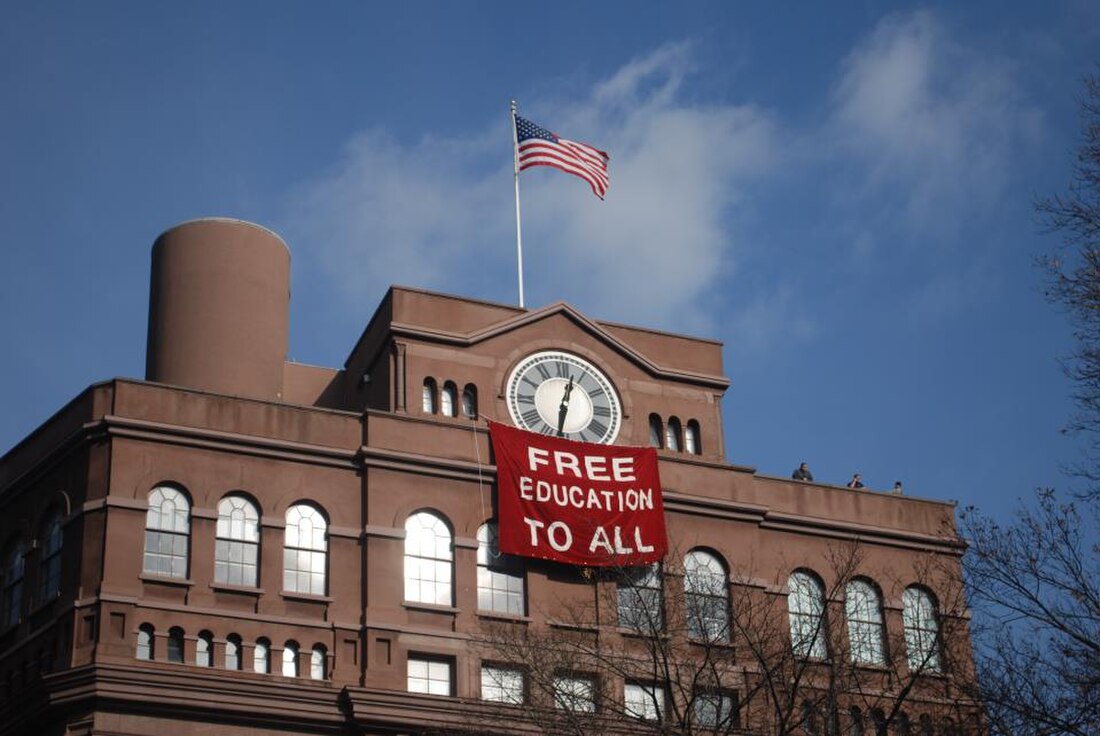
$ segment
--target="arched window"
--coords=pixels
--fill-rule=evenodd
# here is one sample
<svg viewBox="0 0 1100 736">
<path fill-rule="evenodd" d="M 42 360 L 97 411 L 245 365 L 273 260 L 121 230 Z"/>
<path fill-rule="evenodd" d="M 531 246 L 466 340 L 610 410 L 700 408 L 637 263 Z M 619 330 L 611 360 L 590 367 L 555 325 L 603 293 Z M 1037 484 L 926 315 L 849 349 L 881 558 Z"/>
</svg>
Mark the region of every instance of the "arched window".
<svg viewBox="0 0 1100 736">
<path fill-rule="evenodd" d="M 320 644 L 315 644 L 311 651 L 310 666 L 310 678 L 314 680 L 325 680 L 327 676 L 326 658 L 327 654 L 326 648 Z"/>
<path fill-rule="evenodd" d="M 684 561 L 684 591 L 689 634 L 694 638 L 709 642 L 726 641 L 729 637 L 729 618 L 727 573 L 720 560 L 708 551 L 696 550 L 687 554 Z"/>
<path fill-rule="evenodd" d="M 874 729 L 874 736 L 888 736 L 888 730 L 884 710 L 876 708 L 871 711 L 871 718 Z"/>
<path fill-rule="evenodd" d="M 242 640 L 240 636 L 236 634 L 229 634 L 226 639 L 225 652 L 225 668 L 228 670 L 242 670 Z"/>
<path fill-rule="evenodd" d="M 664 447 L 664 428 L 660 416 L 654 413 L 649 415 L 649 441 L 651 446 L 658 448 Z"/>
<path fill-rule="evenodd" d="M 255 587 L 258 581 L 259 517 L 257 507 L 242 495 L 229 495 L 219 501 L 216 530 L 215 581 L 228 584 Z"/>
<path fill-rule="evenodd" d="M 327 554 L 327 523 L 320 511 L 311 505 L 297 504 L 289 508 L 286 514 L 286 522 L 284 548 L 284 591 L 316 595 L 326 595 Z"/>
<path fill-rule="evenodd" d="M 167 641 L 167 659 L 169 662 L 180 663 L 184 663 L 184 632 L 182 628 L 178 627 L 173 627 L 169 629 Z"/>
<path fill-rule="evenodd" d="M 11 627 L 17 625 L 21 619 L 23 599 L 23 591 L 25 567 L 25 546 L 21 539 L 13 539 L 7 546 L 3 559 L 3 576 L 2 607 L 0 625 L 0 629 Z"/>
<path fill-rule="evenodd" d="M 789 589 L 788 604 L 793 652 L 798 656 L 822 659 L 826 657 L 824 593 L 823 587 L 816 577 L 805 571 L 796 571 L 790 576 L 788 585 Z"/>
<path fill-rule="evenodd" d="M 270 672 L 270 650 L 271 646 L 270 641 L 265 637 L 261 637 L 256 642 L 253 652 L 253 670 L 258 673 L 266 674 Z"/>
<path fill-rule="evenodd" d="M 405 597 L 408 601 L 452 606 L 453 555 L 451 530 L 442 519 L 429 512 L 419 512 L 410 516 L 405 523 L 404 563 Z"/>
<path fill-rule="evenodd" d="M 153 660 L 155 652 L 155 631 L 153 626 L 149 624 L 143 624 L 139 626 L 136 643 L 135 657 L 140 660 Z"/>
<path fill-rule="evenodd" d="M 148 498 L 149 507 L 147 513 L 143 570 L 148 573 L 186 579 L 188 570 L 189 524 L 190 503 L 183 492 L 168 486 L 159 486 L 150 492 Z"/>
<path fill-rule="evenodd" d="M 941 668 L 939 648 L 939 635 L 936 604 L 930 593 L 919 587 L 911 586 L 903 592 L 903 623 L 909 668 L 913 671 L 929 671 L 938 672 Z"/>
<path fill-rule="evenodd" d="M 878 591 L 869 581 L 856 579 L 849 582 L 846 588 L 845 606 L 849 637 L 851 658 L 853 662 L 871 664 L 885 664 L 884 635 L 881 601 Z"/>
<path fill-rule="evenodd" d="M 848 736 L 865 736 L 864 720 L 861 712 L 859 708 L 854 706 L 849 709 L 849 721 Z"/>
<path fill-rule="evenodd" d="M 618 611 L 619 625 L 645 633 L 655 633 L 663 630 L 664 624 L 661 589 L 662 577 L 659 564 L 623 569 L 618 586 Z"/>
<path fill-rule="evenodd" d="M 437 406 L 436 402 L 437 390 L 437 385 L 435 380 L 429 377 L 424 380 L 422 394 L 422 412 L 426 414 L 433 414 L 437 413 Z"/>
<path fill-rule="evenodd" d="M 911 736 L 911 722 L 909 716 L 904 711 L 898 714 L 896 721 L 896 732 L 897 736 Z"/>
<path fill-rule="evenodd" d="M 681 424 L 677 417 L 670 417 L 667 423 L 665 434 L 665 447 L 669 450 L 678 452 L 681 451 Z"/>
<path fill-rule="evenodd" d="M 452 417 L 456 416 L 457 404 L 457 387 L 452 381 L 446 381 L 441 394 L 441 413 L 445 416 Z"/>
<path fill-rule="evenodd" d="M 288 677 L 298 677 L 299 673 L 298 656 L 299 652 L 299 648 L 297 643 L 293 641 L 287 641 L 284 645 L 282 652 L 282 675 Z"/>
<path fill-rule="evenodd" d="M 462 412 L 464 417 L 472 419 L 477 418 L 478 414 L 477 395 L 477 388 L 472 384 L 468 384 L 463 388 L 462 401 Z"/>
<path fill-rule="evenodd" d="M 929 715 L 925 714 L 919 717 L 919 732 L 920 736 L 934 736 L 934 731 L 932 719 Z"/>
<path fill-rule="evenodd" d="M 498 549 L 497 528 L 495 521 L 481 525 L 477 532 L 478 549 L 477 554 L 477 577 L 478 609 L 524 616 L 525 610 L 524 575 L 522 564 L 518 558 L 502 555 Z"/>
<path fill-rule="evenodd" d="M 213 667 L 213 636 L 211 632 L 207 631 L 200 632 L 196 641 L 196 663 L 198 666 Z"/>
<path fill-rule="evenodd" d="M 806 733 L 816 736 L 820 733 L 819 726 L 819 719 L 817 706 L 809 701 L 803 701 L 801 708 L 801 721 L 803 729 Z"/>
<path fill-rule="evenodd" d="M 39 563 L 37 601 L 44 602 L 57 596 L 60 591 L 62 535 L 61 514 L 59 510 L 54 510 L 46 518 L 41 529 L 41 549 Z"/>
<path fill-rule="evenodd" d="M 702 450 L 701 446 L 699 425 L 696 420 L 689 420 L 686 426 L 684 436 L 684 447 L 686 452 L 692 454 L 700 455 Z"/>
</svg>

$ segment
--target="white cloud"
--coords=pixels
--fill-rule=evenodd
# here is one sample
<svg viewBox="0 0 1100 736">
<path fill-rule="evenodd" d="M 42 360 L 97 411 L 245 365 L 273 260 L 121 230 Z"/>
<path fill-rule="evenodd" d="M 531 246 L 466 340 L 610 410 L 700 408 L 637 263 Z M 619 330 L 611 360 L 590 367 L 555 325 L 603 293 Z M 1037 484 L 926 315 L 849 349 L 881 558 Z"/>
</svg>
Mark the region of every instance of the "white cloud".
<svg viewBox="0 0 1100 736">
<path fill-rule="evenodd" d="M 957 43 L 932 13 L 887 16 L 847 57 L 833 95 L 834 108 L 828 131 L 837 145 L 833 152 L 854 157 L 856 182 L 840 197 L 859 200 L 875 196 L 880 206 L 895 205 L 910 223 L 935 230 L 937 223 L 951 225 L 969 213 L 979 212 L 995 203 L 1004 190 L 1022 140 L 1035 134 L 1039 116 L 1021 102 L 1008 64 Z"/>
<path fill-rule="evenodd" d="M 584 182 L 551 169 L 534 169 L 522 175 L 527 301 L 533 307 L 559 299 L 571 301 L 595 317 L 683 329 L 708 330 L 706 295 L 731 271 L 738 245 L 730 239 L 727 217 L 736 212 L 746 184 L 770 169 L 777 151 L 773 121 L 753 106 L 689 104 L 682 93 L 683 80 L 691 73 L 691 48 L 672 44 L 632 62 L 568 102 L 548 101 L 520 112 L 563 135 L 594 144 L 611 153 L 611 188 L 604 203 L 594 197 Z M 326 174 L 294 193 L 288 231 L 295 246 L 320 255 L 337 290 L 364 309 L 388 283 L 404 283 L 472 295 L 507 298 L 514 293 L 514 245 L 510 146 L 502 126 L 489 125 L 476 135 L 402 145 L 377 132 L 360 133 Z"/>
</svg>

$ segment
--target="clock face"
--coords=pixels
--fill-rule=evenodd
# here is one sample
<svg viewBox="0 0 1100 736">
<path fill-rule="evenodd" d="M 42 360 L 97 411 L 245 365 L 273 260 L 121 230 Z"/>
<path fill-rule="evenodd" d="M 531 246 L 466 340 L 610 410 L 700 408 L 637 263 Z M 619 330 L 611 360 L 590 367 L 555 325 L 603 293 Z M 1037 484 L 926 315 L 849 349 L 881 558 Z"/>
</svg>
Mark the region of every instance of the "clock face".
<svg viewBox="0 0 1100 736">
<path fill-rule="evenodd" d="M 621 426 L 621 407 L 616 393 L 609 380 L 593 365 L 574 355 L 558 351 L 545 351 L 529 355 L 514 368 L 508 379 L 506 392 L 509 411 L 515 424 L 527 430 L 587 442 L 612 443 Z"/>
</svg>

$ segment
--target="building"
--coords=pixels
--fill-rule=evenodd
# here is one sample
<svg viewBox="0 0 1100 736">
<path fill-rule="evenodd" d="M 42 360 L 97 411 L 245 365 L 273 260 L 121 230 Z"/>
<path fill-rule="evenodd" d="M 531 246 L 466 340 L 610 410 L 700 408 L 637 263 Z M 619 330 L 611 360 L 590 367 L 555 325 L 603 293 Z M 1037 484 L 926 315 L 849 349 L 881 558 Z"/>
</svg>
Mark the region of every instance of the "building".
<svg viewBox="0 0 1100 736">
<path fill-rule="evenodd" d="M 726 460 L 720 402 L 728 386 L 717 342 L 593 320 L 563 302 L 532 310 L 406 288 L 391 287 L 340 369 L 287 362 L 289 253 L 278 235 L 235 219 L 186 222 L 160 235 L 153 249 L 146 380 L 115 379 L 91 385 L 0 459 L 0 540 L 4 563 L 0 636 L 0 734 L 352 734 L 476 730 L 534 731 L 529 714 L 597 710 L 596 719 L 623 705 L 639 729 L 686 706 L 697 726 L 755 733 L 772 729 L 766 698 L 752 696 L 766 666 L 746 654 L 740 601 L 762 601 L 789 657 L 776 672 L 805 676 L 787 714 L 792 733 L 846 727 L 918 733 L 973 727 L 975 711 L 957 696 L 971 674 L 965 610 L 956 607 L 961 549 L 948 503 L 764 476 Z M 603 384 L 591 390 L 589 422 L 604 418 L 592 439 L 658 447 L 668 533 L 673 549 L 660 574 L 597 575 L 541 561 L 496 560 L 491 549 L 494 469 L 484 417 L 510 422 L 509 387 L 537 355 L 574 360 Z M 570 708 L 536 693 L 537 662 L 508 662 L 501 636 L 573 636 L 605 646 L 644 647 L 645 634 L 631 617 L 655 601 L 665 627 L 679 610 L 697 614 L 683 651 L 699 655 L 701 638 L 721 644 L 731 675 L 689 703 L 679 683 L 639 680 L 582 663 L 551 675 Z M 867 689 L 891 693 L 908 682 L 910 695 L 861 705 L 846 688 L 839 698 L 818 698 L 826 662 L 852 662 Z M 595 621 L 568 620 L 580 600 L 599 605 L 614 600 Z"/>
</svg>

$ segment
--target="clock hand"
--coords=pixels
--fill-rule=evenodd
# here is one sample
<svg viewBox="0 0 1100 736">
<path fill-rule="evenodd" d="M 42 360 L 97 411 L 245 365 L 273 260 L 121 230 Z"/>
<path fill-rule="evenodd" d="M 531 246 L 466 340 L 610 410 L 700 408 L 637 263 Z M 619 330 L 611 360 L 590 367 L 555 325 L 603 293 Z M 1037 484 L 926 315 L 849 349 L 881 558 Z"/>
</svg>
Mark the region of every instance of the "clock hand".
<svg viewBox="0 0 1100 736">
<path fill-rule="evenodd" d="M 568 408 L 571 392 L 573 388 L 573 379 L 571 375 L 569 382 L 565 388 L 561 402 L 559 406 L 559 411 L 557 432 L 557 436 L 562 437 L 564 434 L 563 429 L 565 419 L 568 413 Z"/>
</svg>

